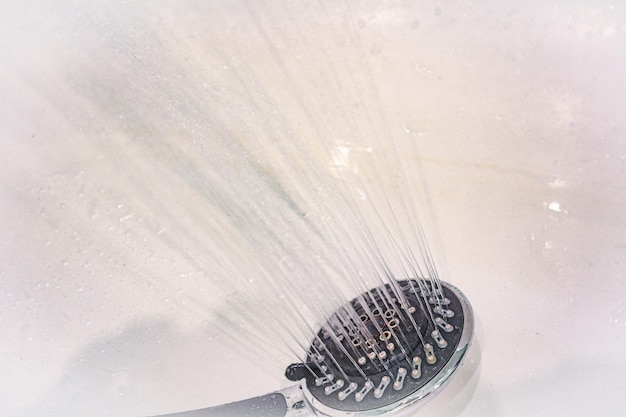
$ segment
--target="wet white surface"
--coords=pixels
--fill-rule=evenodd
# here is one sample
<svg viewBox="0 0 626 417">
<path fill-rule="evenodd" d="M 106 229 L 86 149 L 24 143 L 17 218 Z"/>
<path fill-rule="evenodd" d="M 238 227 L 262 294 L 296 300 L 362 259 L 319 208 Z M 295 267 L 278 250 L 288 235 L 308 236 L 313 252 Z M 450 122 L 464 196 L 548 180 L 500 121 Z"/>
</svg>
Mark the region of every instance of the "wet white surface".
<svg viewBox="0 0 626 417">
<path fill-rule="evenodd" d="M 215 195 L 236 190 L 247 210 L 260 205 L 250 190 L 274 177 L 293 199 L 312 173 L 303 165 L 288 166 L 278 159 L 277 144 L 297 153 L 305 149 L 310 160 L 335 174 L 362 178 L 365 183 L 395 186 L 395 174 L 375 175 L 364 166 L 368 156 L 379 162 L 395 137 L 410 188 L 423 191 L 431 234 L 444 278 L 462 289 L 474 305 L 478 325 L 475 344 L 465 367 L 443 394 L 415 415 L 474 416 L 621 416 L 625 408 L 626 334 L 626 122 L 623 117 L 626 101 L 626 34 L 623 27 L 626 10 L 618 4 L 581 1 L 549 3 L 426 2 L 419 7 L 405 2 L 364 2 L 302 6 L 287 4 L 173 2 L 147 7 L 113 1 L 96 7 L 89 2 L 53 6 L 43 1 L 3 5 L 0 29 L 0 202 L 1 206 L 0 247 L 0 416 L 140 416 L 209 406 L 262 394 L 286 385 L 281 372 L 293 358 L 258 347 L 236 330 L 230 331 L 220 315 L 233 309 L 226 274 L 245 252 L 215 203 Z M 251 311 L 262 296 L 251 294 L 244 309 Z M 267 177 L 255 179 L 249 162 Z M 269 346 L 281 343 L 268 334 Z M 293 250 L 305 257 L 305 245 Z M 254 272 L 244 261 L 240 271 Z"/>
</svg>

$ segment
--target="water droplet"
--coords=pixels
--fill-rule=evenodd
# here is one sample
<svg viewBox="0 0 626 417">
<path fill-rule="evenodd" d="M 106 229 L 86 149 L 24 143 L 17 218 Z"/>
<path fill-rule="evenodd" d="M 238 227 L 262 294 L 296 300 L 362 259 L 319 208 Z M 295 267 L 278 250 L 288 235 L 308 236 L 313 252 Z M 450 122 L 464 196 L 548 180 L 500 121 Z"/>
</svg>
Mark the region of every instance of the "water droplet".
<svg viewBox="0 0 626 417">
<path fill-rule="evenodd" d="M 560 205 L 558 202 L 552 202 L 548 205 L 548 209 L 549 209 L 556 212 L 561 212 Z"/>
<path fill-rule="evenodd" d="M 565 187 L 566 183 L 566 181 L 560 178 L 556 178 L 551 180 L 550 179 L 549 186 L 552 188 L 561 188 Z"/>
</svg>

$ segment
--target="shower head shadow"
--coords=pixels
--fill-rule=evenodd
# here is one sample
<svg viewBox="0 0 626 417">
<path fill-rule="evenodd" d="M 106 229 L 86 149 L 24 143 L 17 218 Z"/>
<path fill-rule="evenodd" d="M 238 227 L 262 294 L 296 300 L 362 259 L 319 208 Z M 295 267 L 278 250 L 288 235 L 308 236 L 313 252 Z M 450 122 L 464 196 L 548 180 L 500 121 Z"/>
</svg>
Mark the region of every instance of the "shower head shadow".
<svg viewBox="0 0 626 417">
<path fill-rule="evenodd" d="M 411 279 L 400 281 L 392 281 L 367 291 L 347 303 L 332 314 L 321 327 L 311 342 L 303 362 L 290 365 L 285 372 L 286 377 L 297 383 L 291 387 L 263 396 L 215 407 L 167 415 L 171 417 L 293 417 L 319 416 L 340 417 L 372 417 L 376 416 L 397 417 L 412 413 L 439 393 L 460 366 L 471 344 L 474 326 L 473 310 L 466 297 L 456 287 L 438 280 Z"/>
</svg>

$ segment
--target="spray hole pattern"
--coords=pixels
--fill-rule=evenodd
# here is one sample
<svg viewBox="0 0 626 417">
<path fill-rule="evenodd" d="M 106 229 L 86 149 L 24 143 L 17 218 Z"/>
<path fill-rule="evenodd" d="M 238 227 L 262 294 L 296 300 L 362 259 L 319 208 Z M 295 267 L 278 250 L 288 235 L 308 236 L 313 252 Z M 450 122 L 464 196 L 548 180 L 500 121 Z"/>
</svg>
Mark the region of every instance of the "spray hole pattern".
<svg viewBox="0 0 626 417">
<path fill-rule="evenodd" d="M 371 410 L 394 403 L 410 395 L 423 386 L 441 370 L 454 352 L 461 336 L 464 321 L 462 303 L 444 283 L 421 279 L 391 282 L 370 290 L 356 298 L 333 314 L 322 327 L 309 349 L 306 359 L 306 367 L 309 371 L 305 378 L 307 388 L 316 401 L 331 408 L 348 412 Z"/>
</svg>

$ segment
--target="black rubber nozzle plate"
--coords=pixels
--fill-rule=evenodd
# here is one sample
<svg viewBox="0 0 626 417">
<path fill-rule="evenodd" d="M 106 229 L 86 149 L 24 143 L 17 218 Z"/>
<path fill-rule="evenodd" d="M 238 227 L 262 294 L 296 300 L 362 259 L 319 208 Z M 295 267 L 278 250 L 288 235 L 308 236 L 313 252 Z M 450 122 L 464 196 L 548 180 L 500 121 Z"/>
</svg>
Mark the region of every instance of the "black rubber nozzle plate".
<svg viewBox="0 0 626 417">
<path fill-rule="evenodd" d="M 440 348 L 430 334 L 435 329 L 432 322 L 420 306 L 425 302 L 416 281 L 399 281 L 399 286 L 409 302 L 414 307 L 413 320 L 418 326 L 424 340 L 432 345 L 436 363 L 428 365 L 424 350 L 416 329 L 411 325 L 407 310 L 401 311 L 402 307 L 396 297 L 391 300 L 397 304 L 396 309 L 402 318 L 400 326 L 404 326 L 403 331 L 404 353 L 398 347 L 381 361 L 378 357 L 373 360 L 367 359 L 367 366 L 361 367 L 365 377 L 354 367 L 354 357 L 350 358 L 343 352 L 348 352 L 355 356 L 360 353 L 367 357 L 368 350 L 376 350 L 369 346 L 349 346 L 350 340 L 342 339 L 343 349 L 339 347 L 321 329 L 318 336 L 316 352 L 332 353 L 334 360 L 325 359 L 322 365 L 311 353 L 306 360 L 315 371 L 324 366 L 328 367 L 326 373 L 334 376 L 333 380 L 318 385 L 315 380 L 317 376 L 301 369 L 296 373 L 305 375 L 306 385 L 312 396 L 323 405 L 336 410 L 351 412 L 373 410 L 393 404 L 404 399 L 419 390 L 446 368 L 446 365 L 457 349 L 464 329 L 464 317 L 462 303 L 454 292 L 443 283 L 443 296 L 450 302 L 442 308 L 455 312 L 453 317 L 444 317 L 435 313 L 435 317 L 441 317 L 454 328 L 448 333 L 437 326 L 447 343 L 446 347 Z M 411 359 L 416 356 L 421 357 L 421 376 L 416 379 L 411 377 Z M 380 399 L 375 397 L 373 391 L 380 383 L 384 376 L 389 376 L 391 380 Z M 343 387 L 329 394 L 325 392 L 326 388 L 339 379 L 344 379 L 344 373 L 348 374 L 349 380 L 344 382 Z M 401 367 L 407 371 L 401 390 L 394 389 L 393 384 Z M 368 380 L 373 384 L 373 388 L 359 402 L 356 395 Z M 358 383 L 358 388 L 342 399 L 339 393 L 347 389 L 350 382 Z M 385 325 L 389 325 L 389 320 L 382 320 L 370 329 L 373 332 L 385 331 Z M 428 299 L 433 289 L 427 280 L 425 299 Z M 375 294 L 392 293 L 391 288 L 385 288 L 385 292 L 374 291 Z M 361 301 L 355 299 L 351 302 L 357 310 Z M 320 349 L 320 339 L 327 345 Z M 338 369 L 336 362 L 343 368 L 343 372 Z"/>
</svg>

